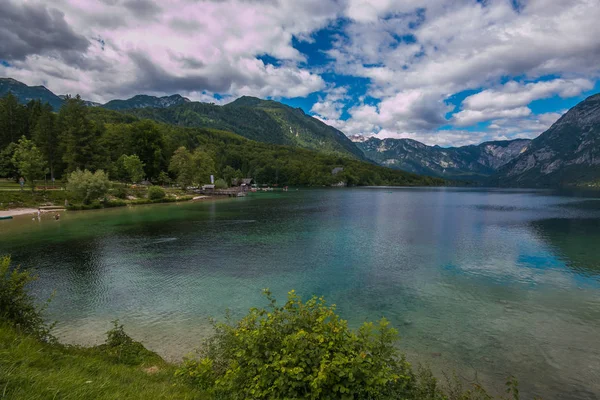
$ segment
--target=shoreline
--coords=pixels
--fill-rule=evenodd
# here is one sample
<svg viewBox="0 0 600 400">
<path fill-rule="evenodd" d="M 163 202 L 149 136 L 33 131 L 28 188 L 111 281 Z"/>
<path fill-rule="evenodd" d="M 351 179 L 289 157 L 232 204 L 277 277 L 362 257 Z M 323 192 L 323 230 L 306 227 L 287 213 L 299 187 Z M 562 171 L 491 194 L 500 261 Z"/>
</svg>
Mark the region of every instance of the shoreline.
<svg viewBox="0 0 600 400">
<path fill-rule="evenodd" d="M 41 214 L 53 213 L 58 211 L 63 212 L 71 211 L 69 212 L 92 211 L 103 210 L 116 208 L 163 204 L 192 203 L 230 199 L 228 196 L 209 196 L 205 195 L 203 196 L 197 196 L 190 199 L 170 201 L 163 201 L 151 202 L 153 201 L 135 203 L 136 201 L 118 206 L 108 207 L 77 209 L 62 208 L 58 209 L 41 209 Z M 24 207 L 15 208 L 6 210 L 0 210 L 0 218 L 7 217 L 15 217 L 27 215 L 37 215 L 38 208 Z"/>
<path fill-rule="evenodd" d="M 0 217 L 11 217 L 24 215 L 31 214 L 37 214 L 38 209 L 36 208 L 13 208 L 15 209 L 4 210 L 0 210 Z M 46 210 L 42 209 L 41 211 L 42 215 L 44 213 L 55 212 L 58 210 Z M 59 210 L 63 212 L 63 209 Z"/>
</svg>

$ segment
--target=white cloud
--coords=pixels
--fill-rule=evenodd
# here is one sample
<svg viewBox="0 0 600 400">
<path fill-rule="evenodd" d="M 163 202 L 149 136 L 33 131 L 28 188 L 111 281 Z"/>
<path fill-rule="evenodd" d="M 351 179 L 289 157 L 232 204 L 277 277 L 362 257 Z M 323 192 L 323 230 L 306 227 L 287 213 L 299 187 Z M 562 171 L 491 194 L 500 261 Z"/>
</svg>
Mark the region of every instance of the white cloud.
<svg viewBox="0 0 600 400">
<path fill-rule="evenodd" d="M 512 135 L 519 124 L 531 124 L 535 117 L 527 106 L 532 101 L 557 95 L 565 98 L 579 95 L 591 88 L 600 75 L 600 8 L 597 0 L 530 0 L 515 8 L 512 0 L 488 0 L 482 3 L 470 0 L 312 0 L 300 1 L 274 0 L 172 0 L 164 3 L 154 0 L 55 0 L 45 5 L 35 0 L 0 0 L 0 14 L 12 15 L 23 3 L 28 10 L 47 9 L 55 27 L 79 44 L 78 53 L 61 47 L 49 31 L 46 37 L 28 37 L 27 46 L 13 46 L 15 33 L 0 29 L 0 60 L 4 51 L 10 67 L 0 64 L 0 75 L 13 77 L 29 84 L 44 84 L 57 93 L 80 93 L 87 99 L 98 101 L 127 97 L 141 92 L 159 95 L 180 93 L 194 100 L 215 101 L 216 92 L 228 100 L 244 94 L 262 97 L 300 97 L 326 90 L 310 110 L 323 120 L 349 134 L 405 135 L 431 143 L 466 143 L 465 135 L 479 136 L 461 128 L 487 120 L 503 129 L 497 135 Z M 312 34 L 323 28 L 344 29 L 323 50 L 332 62 L 318 67 L 311 66 L 308 58 L 294 47 L 294 40 L 313 42 Z M 334 88 L 321 77 L 330 72 L 368 79 L 367 94 L 357 102 L 344 88 Z M 467 89 L 480 91 L 466 99 L 451 119 L 446 116 L 454 110 L 445 103 L 450 96 Z M 454 123 L 457 134 L 433 132 Z M 262 54 L 279 59 L 275 66 L 261 61 Z M 517 77 L 528 83 L 500 82 Z M 553 81 L 535 82 L 552 75 Z M 345 110 L 351 117 L 342 121 Z"/>
<path fill-rule="evenodd" d="M 101 100 L 144 92 L 160 94 L 178 92 L 188 95 L 198 92 L 215 92 L 233 95 L 250 94 L 257 96 L 290 97 L 305 96 L 326 86 L 319 75 L 299 66 L 306 57 L 292 46 L 292 36 L 302 38 L 327 25 L 340 11 L 335 0 L 310 0 L 301 2 L 275 1 L 248 1 L 172 0 L 168 4 L 143 0 L 128 1 L 56 0 L 48 7 L 63 13 L 70 29 L 87 38 L 93 43 L 86 52 L 80 54 L 81 62 L 76 65 L 55 57 L 39 57 L 33 52 L 21 60 L 7 60 L 12 67 L 0 66 L 0 74 L 12 76 L 29 84 L 45 84 L 56 93 L 77 92 L 90 99 Z M 265 64 L 256 57 L 266 53 L 282 61 L 281 65 Z M 27 5 L 38 5 L 35 1 L 24 0 Z M 17 0 L 5 0 L 12 4 Z"/>
<path fill-rule="evenodd" d="M 346 28 L 346 37 L 339 40 L 328 54 L 335 59 L 333 67 L 337 72 L 369 78 L 372 83 L 367 94 L 384 102 L 402 93 L 418 90 L 429 94 L 426 107 L 431 111 L 437 110 L 438 126 L 443 125 L 447 109 L 438 105 L 439 101 L 463 90 L 484 88 L 482 94 L 473 96 L 470 100 L 472 107 L 466 106 L 450 121 L 460 127 L 501 118 L 524 118 L 532 112 L 526 107 L 531 101 L 552 96 L 572 97 L 592 88 L 600 73 L 600 23 L 600 9 L 596 0 L 577 0 L 566 2 L 558 2 L 551 0 L 532 0 L 515 9 L 511 0 L 492 0 L 480 3 L 471 1 L 405 2 L 350 0 L 347 14 L 355 21 Z M 385 122 L 385 113 L 379 113 L 380 122 L 371 121 L 381 129 L 388 129 L 400 134 L 404 132 L 426 132 L 422 120 L 409 112 L 401 115 L 405 122 L 397 125 L 396 131 Z M 502 78 L 520 76 L 533 81 L 548 74 L 560 77 L 551 81 L 522 85 L 511 83 L 501 90 L 485 89 L 497 85 Z M 414 107 L 412 111 L 420 114 L 421 109 Z M 416 12 L 422 5 L 426 11 Z"/>
<path fill-rule="evenodd" d="M 556 79 L 549 81 L 532 82 L 524 84 L 513 81 L 509 82 L 497 89 L 487 89 L 466 98 L 462 103 L 462 107 L 467 110 L 475 110 L 479 111 L 488 110 L 499 110 L 514 109 L 525 106 L 535 100 L 546 98 L 557 95 L 563 98 L 578 96 L 583 92 L 594 88 L 594 83 L 587 79 Z"/>
</svg>

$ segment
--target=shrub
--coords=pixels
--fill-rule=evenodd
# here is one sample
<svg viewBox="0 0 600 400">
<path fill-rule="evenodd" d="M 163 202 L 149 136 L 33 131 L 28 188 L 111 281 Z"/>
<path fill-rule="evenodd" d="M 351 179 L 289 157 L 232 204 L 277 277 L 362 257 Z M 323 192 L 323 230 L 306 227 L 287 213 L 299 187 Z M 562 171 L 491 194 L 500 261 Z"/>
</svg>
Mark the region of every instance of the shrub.
<svg viewBox="0 0 600 400">
<path fill-rule="evenodd" d="M 0 320 L 7 323 L 23 333 L 31 335 L 45 341 L 53 341 L 54 337 L 50 333 L 52 326 L 46 326 L 42 315 L 45 308 L 36 305 L 33 297 L 27 293 L 26 287 L 37 278 L 28 271 L 21 271 L 19 267 L 10 269 L 11 258 L 7 256 L 0 259 Z"/>
<path fill-rule="evenodd" d="M 129 193 L 126 187 L 122 185 L 115 186 L 112 192 L 114 196 L 120 199 L 126 199 L 129 194 Z"/>
<path fill-rule="evenodd" d="M 68 176 L 67 190 L 71 192 L 78 200 L 82 200 L 84 204 L 88 204 L 102 197 L 107 193 L 110 186 L 110 182 L 107 175 L 104 171 L 100 170 L 93 173 L 86 169 L 87 170 L 82 171 L 78 169 Z"/>
<path fill-rule="evenodd" d="M 217 179 L 215 182 L 215 188 L 218 189 L 224 189 L 228 188 L 228 186 L 227 182 L 223 179 Z"/>
<path fill-rule="evenodd" d="M 287 302 L 280 308 L 267 290 L 270 306 L 266 309 L 251 309 L 248 315 L 236 323 L 215 323 L 216 335 L 207 341 L 197 359 L 188 358 L 175 375 L 185 378 L 220 397 L 237 399 L 294 398 L 347 398 L 351 399 L 384 398 L 405 398 L 416 387 L 410 365 L 396 351 L 394 344 L 397 338 L 397 333 L 384 318 L 376 324 L 366 323 L 356 331 L 349 329 L 346 321 L 335 314 L 335 306 L 327 306 L 323 298 L 314 297 L 304 303 L 293 291 L 289 293 Z"/>
<path fill-rule="evenodd" d="M 153 200 L 161 200 L 165 198 L 166 196 L 165 190 L 161 187 L 157 186 L 152 186 L 148 188 L 148 199 Z"/>
<path fill-rule="evenodd" d="M 113 328 L 107 332 L 107 339 L 104 345 L 97 347 L 102 351 L 113 361 L 121 364 L 134 365 L 138 365 L 148 363 L 162 362 L 162 359 L 155 353 L 145 348 L 141 343 L 134 340 L 124 331 L 124 326 L 119 324 L 117 319 L 113 322 Z"/>
</svg>

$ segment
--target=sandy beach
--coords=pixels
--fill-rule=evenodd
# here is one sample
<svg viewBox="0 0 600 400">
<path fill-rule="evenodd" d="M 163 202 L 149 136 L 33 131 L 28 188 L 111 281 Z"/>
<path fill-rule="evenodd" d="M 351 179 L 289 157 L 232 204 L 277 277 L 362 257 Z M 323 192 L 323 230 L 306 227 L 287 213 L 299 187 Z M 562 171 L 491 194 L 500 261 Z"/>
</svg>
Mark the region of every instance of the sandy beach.
<svg viewBox="0 0 600 400">
<path fill-rule="evenodd" d="M 37 213 L 37 209 L 33 208 L 15 208 L 17 209 L 12 209 L 8 210 L 0 211 L 0 217 L 16 216 L 28 214 L 33 214 Z"/>
<path fill-rule="evenodd" d="M 23 215 L 30 214 L 30 215 L 37 214 L 37 208 L 14 208 L 16 209 L 4 210 L 0 211 L 0 217 L 17 216 Z M 51 209 L 53 210 L 45 209 L 47 210 L 42 209 L 41 211 L 42 213 L 46 213 L 60 211 L 65 211 L 62 209 Z"/>
</svg>

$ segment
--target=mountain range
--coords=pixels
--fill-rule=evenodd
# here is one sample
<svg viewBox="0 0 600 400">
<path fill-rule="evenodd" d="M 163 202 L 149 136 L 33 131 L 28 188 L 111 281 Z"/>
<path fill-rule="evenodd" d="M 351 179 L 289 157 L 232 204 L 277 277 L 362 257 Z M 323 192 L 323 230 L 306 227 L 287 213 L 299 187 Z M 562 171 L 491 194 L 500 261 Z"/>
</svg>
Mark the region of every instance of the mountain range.
<svg viewBox="0 0 600 400">
<path fill-rule="evenodd" d="M 305 113 L 302 109 L 291 107 L 275 101 L 244 96 L 226 105 L 196 102 L 176 94 L 162 97 L 138 95 L 126 100 L 112 100 L 104 104 L 86 102 L 89 106 L 100 107 L 179 126 L 213 128 L 233 132 L 252 140 L 274 144 L 289 145 L 372 162 L 395 169 L 454 180 L 465 180 L 484 185 L 509 186 L 550 186 L 592 183 L 600 181 L 600 94 L 589 97 L 571 109 L 546 131 L 533 140 L 525 139 L 486 142 L 476 145 L 443 148 L 438 146 L 429 146 L 411 139 L 380 139 L 375 137 L 355 136 L 349 138 L 342 132 Z M 36 99 L 50 103 L 55 110 L 59 109 L 64 101 L 64 96 L 58 96 L 43 86 L 29 86 L 10 78 L 0 78 L 0 98 L 11 91 L 23 104 Z"/>
<path fill-rule="evenodd" d="M 508 141 L 497 141 L 487 142 L 477 145 L 444 148 L 437 146 L 429 146 L 411 139 L 379 139 L 375 137 L 366 138 L 358 135 L 351 138 L 364 153 L 367 158 L 387 167 L 398 169 L 425 175 L 442 177 L 454 180 L 466 180 L 478 182 L 484 182 L 496 173 L 498 169 L 511 161 L 528 148 L 530 139 L 519 139 Z"/>
</svg>

